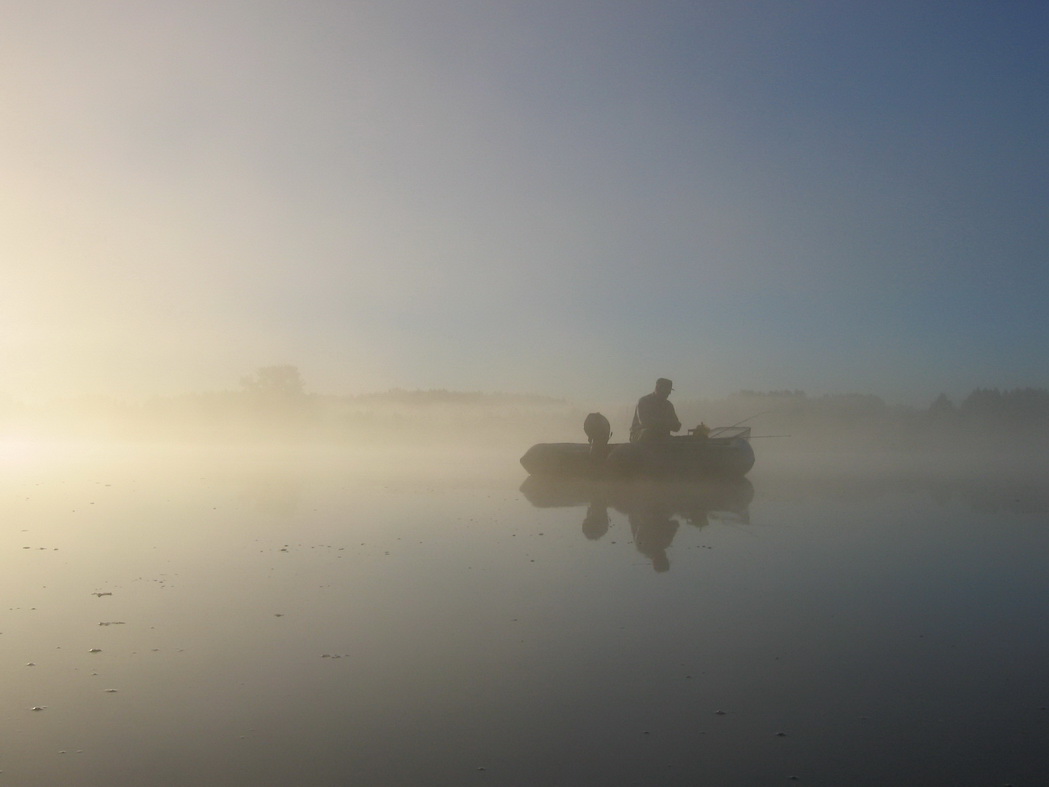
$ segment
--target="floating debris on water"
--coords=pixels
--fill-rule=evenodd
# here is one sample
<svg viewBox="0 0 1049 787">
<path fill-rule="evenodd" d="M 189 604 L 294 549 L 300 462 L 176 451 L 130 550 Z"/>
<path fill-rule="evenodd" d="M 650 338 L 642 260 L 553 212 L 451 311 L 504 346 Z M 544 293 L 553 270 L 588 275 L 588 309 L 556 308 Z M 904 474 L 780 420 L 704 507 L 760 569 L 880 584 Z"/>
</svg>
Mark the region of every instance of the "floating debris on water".
<svg viewBox="0 0 1049 787">
<path fill-rule="evenodd" d="M 94 592 L 91 594 L 97 596 L 95 597 L 111 596 L 114 594 L 111 592 Z"/>
<path fill-rule="evenodd" d="M 125 621 L 103 621 L 98 624 L 100 626 L 121 625 L 125 625 Z"/>
<path fill-rule="evenodd" d="M 36 711 L 40 711 L 44 710 L 47 706 L 34 706 L 29 710 Z"/>
<path fill-rule="evenodd" d="M 93 648 L 89 650 L 89 653 L 97 653 L 101 652 L 101 649 L 99 648 Z"/>
</svg>

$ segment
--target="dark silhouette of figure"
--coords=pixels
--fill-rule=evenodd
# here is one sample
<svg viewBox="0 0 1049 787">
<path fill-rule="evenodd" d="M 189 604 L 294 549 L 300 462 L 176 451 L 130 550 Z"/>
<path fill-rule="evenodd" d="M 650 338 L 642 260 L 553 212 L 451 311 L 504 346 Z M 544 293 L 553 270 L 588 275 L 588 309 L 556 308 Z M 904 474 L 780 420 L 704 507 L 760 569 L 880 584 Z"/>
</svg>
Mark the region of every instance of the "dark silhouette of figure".
<svg viewBox="0 0 1049 787">
<path fill-rule="evenodd" d="M 595 494 L 588 508 L 582 524 L 582 531 L 585 537 L 590 540 L 596 540 L 601 538 L 609 531 L 610 521 L 607 502 L 602 494 Z"/>
<path fill-rule="evenodd" d="M 607 418 L 600 413 L 595 412 L 587 415 L 584 424 L 584 431 L 587 436 L 590 447 L 590 458 L 597 463 L 603 462 L 608 453 L 608 444 L 612 433 L 610 423 Z"/>
<path fill-rule="evenodd" d="M 628 514 L 628 519 L 634 539 L 636 549 L 650 560 L 654 571 L 661 573 L 669 571 L 670 563 L 667 552 L 679 527 L 678 521 L 672 516 L 668 506 L 658 499 L 653 499 L 635 509 Z"/>
<path fill-rule="evenodd" d="M 637 442 L 669 439 L 672 433 L 682 428 L 673 405 L 668 399 L 673 388 L 671 379 L 659 378 L 656 382 L 655 391 L 640 398 L 636 406 L 630 433 L 630 442 Z"/>
</svg>

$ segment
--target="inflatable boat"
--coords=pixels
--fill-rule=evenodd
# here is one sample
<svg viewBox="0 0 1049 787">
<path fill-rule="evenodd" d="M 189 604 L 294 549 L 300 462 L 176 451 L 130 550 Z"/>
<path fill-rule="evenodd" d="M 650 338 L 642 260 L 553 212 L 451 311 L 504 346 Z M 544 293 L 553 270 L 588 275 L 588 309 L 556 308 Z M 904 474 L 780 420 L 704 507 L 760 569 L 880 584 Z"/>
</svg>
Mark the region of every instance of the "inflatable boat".
<svg viewBox="0 0 1049 787">
<path fill-rule="evenodd" d="M 753 467 L 755 456 L 749 441 L 750 427 L 722 427 L 710 430 L 706 436 L 690 435 L 655 441 L 612 444 L 595 449 L 585 443 L 543 443 L 532 446 L 519 460 L 530 475 L 566 478 L 615 478 L 645 476 L 691 479 L 711 477 L 743 477 Z"/>
</svg>

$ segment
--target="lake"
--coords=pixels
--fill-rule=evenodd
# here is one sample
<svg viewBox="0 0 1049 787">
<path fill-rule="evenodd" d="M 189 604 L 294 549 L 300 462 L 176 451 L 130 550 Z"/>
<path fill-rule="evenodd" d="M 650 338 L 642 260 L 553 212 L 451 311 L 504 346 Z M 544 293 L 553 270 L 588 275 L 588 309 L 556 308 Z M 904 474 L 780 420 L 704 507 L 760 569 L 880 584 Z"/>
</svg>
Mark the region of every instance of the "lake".
<svg viewBox="0 0 1049 787">
<path fill-rule="evenodd" d="M 550 483 L 528 478 L 516 461 L 524 448 L 377 450 L 314 447 L 58 446 L 0 444 L 0 555 L 1 783 L 24 785 L 202 784 L 407 785 L 849 784 L 994 785 L 1043 783 L 1049 767 L 1049 496 L 1042 473 L 993 456 L 946 469 L 943 457 L 762 455 L 746 481 L 686 485 Z"/>
</svg>

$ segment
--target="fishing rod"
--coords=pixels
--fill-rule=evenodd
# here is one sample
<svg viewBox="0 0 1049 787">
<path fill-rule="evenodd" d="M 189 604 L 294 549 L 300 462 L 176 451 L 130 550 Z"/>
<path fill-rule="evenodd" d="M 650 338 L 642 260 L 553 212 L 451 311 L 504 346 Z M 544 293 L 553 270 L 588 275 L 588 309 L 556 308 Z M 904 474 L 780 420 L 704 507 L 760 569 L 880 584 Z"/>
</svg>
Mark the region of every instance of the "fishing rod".
<svg viewBox="0 0 1049 787">
<path fill-rule="evenodd" d="M 783 408 L 776 408 L 760 412 L 754 415 L 748 417 L 738 422 L 727 427 L 722 427 L 726 429 L 733 428 L 749 421 L 762 415 L 768 414 L 776 412 Z"/>
<path fill-rule="evenodd" d="M 707 437 L 713 437 L 739 426 L 762 415 L 773 413 L 781 410 L 784 408 L 774 408 L 747 417 L 727 427 L 716 427 L 712 429 L 707 426 Z M 752 436 L 748 433 L 745 439 L 751 439 L 771 437 L 791 437 L 791 435 L 764 435 Z M 688 434 L 693 434 L 699 431 L 704 425 L 688 430 Z M 749 426 L 747 429 L 749 433 Z"/>
<path fill-rule="evenodd" d="M 775 412 L 783 408 L 775 408 L 769 410 L 763 411 L 743 419 L 727 427 L 718 427 L 710 431 L 710 436 L 712 436 L 733 429 L 759 416 Z M 751 435 L 747 435 L 747 439 L 752 439 Z"/>
</svg>

